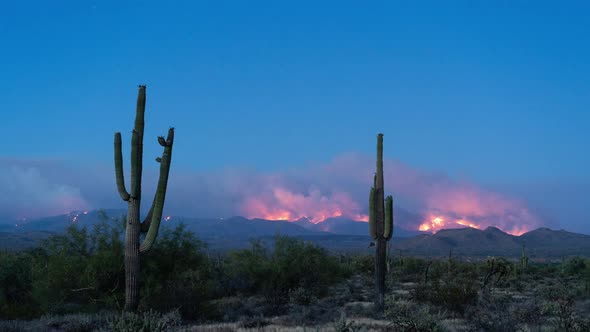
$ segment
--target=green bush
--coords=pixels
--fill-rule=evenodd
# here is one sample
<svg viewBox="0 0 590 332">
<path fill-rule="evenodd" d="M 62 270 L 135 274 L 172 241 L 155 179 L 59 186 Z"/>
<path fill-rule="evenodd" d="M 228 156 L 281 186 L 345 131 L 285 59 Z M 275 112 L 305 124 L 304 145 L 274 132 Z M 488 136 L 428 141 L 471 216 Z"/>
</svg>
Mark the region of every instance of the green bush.
<svg viewBox="0 0 590 332">
<path fill-rule="evenodd" d="M 418 280 L 422 280 L 425 272 L 429 264 L 426 260 L 418 258 L 408 257 L 403 257 L 403 264 L 399 268 L 400 277 L 403 281 L 407 281 L 411 280 L 413 281 Z"/>
<path fill-rule="evenodd" d="M 30 318 L 38 314 L 40 309 L 34 300 L 32 294 L 33 275 L 32 268 L 32 257 L 25 253 L 18 253 L 2 252 L 0 255 L 0 317 L 11 319 L 12 318 Z"/>
<path fill-rule="evenodd" d="M 580 257 L 572 257 L 564 262 L 563 267 L 563 273 L 567 276 L 577 276 L 583 274 L 590 265 L 586 260 Z"/>
<path fill-rule="evenodd" d="M 350 257 L 347 263 L 350 273 L 355 273 L 372 276 L 374 273 L 375 264 L 374 260 L 374 256 L 366 255 L 359 255 Z"/>
<path fill-rule="evenodd" d="M 95 311 L 100 308 L 118 309 L 124 298 L 124 272 L 122 234 L 122 226 L 105 221 L 95 226 L 92 231 L 72 225 L 61 235 L 55 235 L 44 241 L 42 248 L 33 252 L 35 281 L 33 285 L 33 293 L 45 312 L 56 313 L 65 313 L 81 311 Z"/>
<path fill-rule="evenodd" d="M 345 274 L 345 270 L 335 257 L 329 255 L 325 249 L 293 238 L 278 236 L 275 239 L 274 249 L 271 251 L 264 247 L 260 241 L 253 241 L 250 249 L 235 251 L 230 253 L 226 262 L 226 277 L 230 280 L 225 282 L 226 287 L 232 288 L 234 293 L 257 294 L 262 294 L 273 307 L 287 303 L 290 298 L 297 298 L 303 302 L 326 295 L 328 286 L 341 279 Z"/>
<path fill-rule="evenodd" d="M 517 322 L 511 314 L 510 302 L 510 298 L 505 296 L 497 297 L 493 297 L 488 294 L 486 294 L 479 298 L 476 304 L 468 309 L 466 316 L 470 317 L 473 325 L 479 330 L 493 332 L 514 332 L 522 330 L 518 320 Z"/>
<path fill-rule="evenodd" d="M 411 332 L 443 332 L 447 330 L 440 324 L 443 316 L 439 313 L 431 313 L 427 306 L 419 306 L 412 302 L 400 300 L 396 300 L 392 295 L 385 298 L 385 317 L 390 321 L 394 331 Z"/>
<path fill-rule="evenodd" d="M 207 256 L 204 252 L 205 247 L 204 243 L 197 239 L 193 233 L 186 231 L 184 225 L 180 225 L 173 229 L 163 229 L 154 246 L 146 255 L 142 268 L 141 308 L 145 309 L 152 308 L 164 312 L 179 308 L 182 318 L 194 320 L 208 318 L 216 314 L 209 303 L 213 296 L 213 284 L 211 272 L 211 265 Z"/>
</svg>

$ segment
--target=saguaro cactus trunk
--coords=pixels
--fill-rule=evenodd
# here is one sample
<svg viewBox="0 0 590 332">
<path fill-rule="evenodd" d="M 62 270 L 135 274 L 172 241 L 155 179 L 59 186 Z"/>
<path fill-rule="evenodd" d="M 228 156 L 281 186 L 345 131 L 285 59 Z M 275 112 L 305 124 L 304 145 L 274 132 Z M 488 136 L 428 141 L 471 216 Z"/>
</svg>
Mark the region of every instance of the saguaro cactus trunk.
<svg viewBox="0 0 590 332">
<path fill-rule="evenodd" d="M 376 166 L 377 170 L 374 179 L 374 185 L 371 189 L 369 203 L 369 232 L 376 244 L 375 269 L 375 290 L 376 294 L 375 303 L 375 309 L 379 312 L 383 312 L 384 307 L 385 285 L 385 277 L 387 266 L 386 262 L 387 242 L 391 239 L 393 232 L 393 199 L 391 195 L 384 199 L 383 157 L 383 134 L 378 134 L 377 139 L 377 161 Z"/>
<path fill-rule="evenodd" d="M 159 178 L 156 193 L 149 211 L 143 222 L 140 221 L 141 186 L 143 150 L 144 119 L 146 98 L 146 86 L 139 86 L 135 123 L 132 133 L 131 146 L 131 192 L 126 191 L 122 162 L 121 136 L 120 132 L 115 132 L 114 147 L 115 173 L 118 192 L 122 199 L 128 203 L 125 240 L 125 311 L 135 311 L 139 305 L 140 270 L 140 255 L 148 251 L 152 246 L 157 236 L 162 215 L 170 167 L 174 137 L 174 128 L 170 128 L 166 139 L 158 136 L 158 142 L 164 149 L 162 156 L 155 160 L 160 163 Z M 140 244 L 140 233 L 147 233 L 142 243 Z"/>
</svg>

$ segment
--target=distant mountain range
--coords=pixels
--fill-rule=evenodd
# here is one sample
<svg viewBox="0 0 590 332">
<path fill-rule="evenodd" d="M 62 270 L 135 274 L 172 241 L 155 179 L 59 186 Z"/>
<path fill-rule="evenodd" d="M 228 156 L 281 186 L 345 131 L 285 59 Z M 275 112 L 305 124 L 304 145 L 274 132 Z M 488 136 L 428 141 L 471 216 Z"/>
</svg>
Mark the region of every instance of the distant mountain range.
<svg viewBox="0 0 590 332">
<path fill-rule="evenodd" d="M 590 235 L 577 234 L 561 230 L 557 231 L 544 228 L 540 228 L 518 236 L 513 236 L 493 227 L 482 230 L 470 228 L 442 230 L 434 234 L 404 230 L 396 226 L 391 250 L 407 255 L 432 256 L 447 256 L 450 250 L 454 256 L 485 256 L 496 255 L 516 257 L 520 255 L 522 246 L 526 245 L 528 255 L 533 259 L 548 258 L 556 258 L 574 255 L 590 256 Z M 332 250 L 362 253 L 369 253 L 373 251 L 369 246 L 368 226 L 366 222 L 359 222 L 344 218 L 331 218 L 316 224 L 305 218 L 293 222 L 237 217 L 212 219 L 186 218 L 173 216 L 162 220 L 163 227 L 174 227 L 182 223 L 208 245 L 211 250 L 223 250 L 248 247 L 250 239 L 257 238 L 271 245 L 276 234 L 301 238 Z M 61 233 L 71 224 L 90 227 L 106 219 L 113 222 L 126 214 L 124 210 L 103 210 L 86 212 L 77 211 L 64 215 L 8 223 L 0 221 L 0 248 L 21 249 L 33 247 L 52 234 Z M 403 220 L 417 217 L 402 210 L 405 215 L 395 216 Z"/>
</svg>

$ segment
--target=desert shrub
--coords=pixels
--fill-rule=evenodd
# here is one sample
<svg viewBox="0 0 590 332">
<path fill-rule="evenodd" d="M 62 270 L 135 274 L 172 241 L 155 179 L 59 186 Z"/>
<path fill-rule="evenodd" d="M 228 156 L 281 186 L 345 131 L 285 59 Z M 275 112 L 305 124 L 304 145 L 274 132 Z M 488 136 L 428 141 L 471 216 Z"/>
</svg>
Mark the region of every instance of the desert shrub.
<svg viewBox="0 0 590 332">
<path fill-rule="evenodd" d="M 510 274 L 513 269 L 513 264 L 508 261 L 504 258 L 498 257 L 491 257 L 486 260 L 485 265 L 482 265 L 481 268 L 484 275 L 482 283 L 482 289 L 489 291 L 493 287 L 503 287 L 508 285 L 507 281 Z"/>
<path fill-rule="evenodd" d="M 584 331 L 589 331 L 585 328 L 589 327 L 588 321 L 580 316 L 574 309 L 574 302 L 573 298 L 569 296 L 560 297 L 552 301 L 546 302 L 543 310 L 543 314 L 549 317 L 548 320 L 550 324 L 554 327 L 555 331 L 573 332 Z"/>
<path fill-rule="evenodd" d="M 391 321 L 391 325 L 395 331 L 410 332 L 442 332 L 446 330 L 439 322 L 443 319 L 444 315 L 440 313 L 432 313 L 427 306 L 419 306 L 413 302 L 401 300 L 396 300 L 392 295 L 385 298 L 385 317 Z"/>
<path fill-rule="evenodd" d="M 125 282 L 124 265 L 123 222 L 109 222 L 106 218 L 101 222 L 90 227 L 69 226 L 63 234 L 51 236 L 43 242 L 41 247 L 22 254 L 0 254 L 0 315 L 5 318 L 38 316 L 43 313 L 59 314 L 96 312 L 103 309 L 111 310 L 120 309 L 124 301 Z M 179 308 L 183 316 L 191 319 L 214 315 L 214 310 L 208 303 L 212 296 L 212 281 L 209 261 L 203 252 L 204 246 L 192 233 L 186 231 L 182 225 L 174 229 L 163 229 L 154 247 L 142 261 L 141 308 L 151 307 L 164 312 Z"/>
<path fill-rule="evenodd" d="M 108 324 L 108 328 L 100 331 L 121 332 L 130 332 L 134 331 L 143 332 L 162 332 L 179 325 L 181 321 L 180 314 L 176 311 L 163 315 L 155 311 L 150 310 L 142 313 L 137 313 L 125 312 L 108 319 L 107 326 Z"/>
<path fill-rule="evenodd" d="M 588 266 L 588 264 L 585 259 L 584 259 L 580 257 L 572 257 L 564 262 L 562 267 L 563 273 L 567 276 L 576 276 L 580 275 L 585 271 Z"/>
<path fill-rule="evenodd" d="M 375 265 L 374 260 L 374 256 L 366 255 L 358 255 L 350 257 L 348 264 L 350 274 L 356 273 L 364 275 L 374 275 L 374 269 Z"/>
<path fill-rule="evenodd" d="M 318 301 L 318 298 L 313 290 L 308 289 L 303 287 L 298 287 L 289 291 L 289 302 L 297 304 L 306 305 L 314 303 Z"/>
<path fill-rule="evenodd" d="M 27 323 L 25 321 L 15 320 L 0 320 L 0 331 L 7 332 L 18 332 L 25 331 L 27 327 Z"/>
<path fill-rule="evenodd" d="M 101 314 L 78 314 L 56 315 L 45 315 L 39 319 L 39 325 L 52 330 L 57 330 L 65 332 L 89 332 L 97 330 L 107 322 L 113 315 L 106 313 Z"/>
<path fill-rule="evenodd" d="M 429 301 L 434 304 L 442 306 L 447 309 L 458 313 L 463 314 L 466 308 L 477 300 L 478 294 L 477 288 L 475 282 L 475 280 L 467 277 L 458 277 L 460 278 L 444 279 L 441 283 L 436 280 L 432 283 L 432 294 Z"/>
<path fill-rule="evenodd" d="M 238 323 L 238 326 L 242 328 L 251 329 L 259 329 L 264 327 L 270 324 L 271 323 L 267 320 L 261 315 L 256 315 L 258 316 L 245 316 L 240 319 Z"/>
<path fill-rule="evenodd" d="M 263 316 L 267 309 L 267 303 L 262 297 L 225 297 L 213 301 L 216 308 L 222 315 L 217 319 L 227 322 L 233 322 L 237 321 L 243 317 L 259 316 Z"/>
<path fill-rule="evenodd" d="M 86 227 L 80 228 L 75 225 L 69 226 L 64 234 L 52 236 L 43 242 L 42 248 L 34 252 L 34 267 L 35 281 L 33 285 L 34 296 L 41 305 L 45 312 L 60 313 L 65 313 L 77 311 L 94 311 L 100 308 L 117 308 L 124 297 L 124 275 L 122 233 L 121 226 L 104 221 L 94 226 L 93 231 L 89 232 Z"/>
<path fill-rule="evenodd" d="M 361 326 L 354 321 L 347 320 L 346 315 L 344 311 L 342 311 L 339 319 L 334 321 L 333 323 L 333 327 L 336 332 L 363 332 L 367 330 L 367 329 Z"/>
<path fill-rule="evenodd" d="M 404 282 L 409 281 L 414 281 L 423 280 L 427 269 L 429 274 L 432 261 L 427 261 L 423 259 L 416 258 L 410 257 L 403 257 L 403 264 L 399 266 L 395 272 L 399 277 L 400 281 Z"/>
<path fill-rule="evenodd" d="M 463 314 L 466 308 L 476 302 L 478 297 L 477 278 L 475 271 L 471 273 L 465 273 L 458 276 L 449 276 L 430 278 L 428 283 L 419 283 L 412 291 L 411 296 L 414 300 L 422 302 L 428 302 L 445 308 L 456 313 Z"/>
<path fill-rule="evenodd" d="M 253 240 L 249 249 L 233 251 L 230 252 L 226 258 L 221 264 L 221 268 L 217 271 L 216 279 L 223 290 L 224 295 L 228 295 L 248 293 L 255 293 L 263 287 L 266 275 L 269 273 L 270 267 L 269 268 L 270 260 L 268 250 L 259 240 Z"/>
<path fill-rule="evenodd" d="M 541 303 L 538 298 L 531 298 L 519 303 L 513 303 L 510 310 L 510 314 L 515 321 L 521 324 L 526 324 L 530 329 L 534 328 L 538 328 L 546 322 L 546 317 L 544 313 L 543 305 Z"/>
<path fill-rule="evenodd" d="M 16 253 L 2 252 L 0 255 L 0 317 L 7 318 L 30 318 L 39 312 L 39 308 L 33 299 L 32 294 L 33 275 L 32 270 L 32 256 L 22 253 Z"/>
<path fill-rule="evenodd" d="M 540 287 L 540 294 L 542 298 L 549 302 L 557 301 L 561 299 L 571 298 L 570 292 L 564 283 L 559 283 L 557 284 L 551 284 Z"/>
<path fill-rule="evenodd" d="M 469 308 L 466 312 L 466 317 L 469 317 L 472 324 L 480 331 L 501 332 L 514 332 L 522 330 L 520 325 L 510 313 L 510 298 L 506 296 L 501 296 L 493 297 L 488 294 L 484 294 L 484 296 L 480 297 L 475 305 Z"/>
<path fill-rule="evenodd" d="M 211 276 L 211 266 L 209 260 L 204 252 L 205 247 L 204 243 L 197 239 L 194 234 L 185 230 L 185 226 L 181 224 L 173 229 L 163 229 L 153 248 L 144 257 L 142 272 L 141 307 L 154 309 L 165 312 L 178 308 L 183 318 L 192 320 L 208 318 L 216 314 L 214 309 L 209 303 L 213 296 L 213 284 Z"/>
<path fill-rule="evenodd" d="M 249 294 L 262 294 L 271 306 L 286 304 L 290 298 L 294 298 L 301 302 L 306 302 L 325 295 L 327 290 L 328 286 L 341 279 L 345 274 L 345 270 L 336 257 L 330 256 L 326 250 L 317 246 L 290 237 L 276 236 L 274 248 L 271 252 L 258 241 L 253 241 L 250 249 L 235 251 L 230 253 L 226 262 L 226 278 L 230 279 L 229 283 L 235 292 Z"/>
</svg>

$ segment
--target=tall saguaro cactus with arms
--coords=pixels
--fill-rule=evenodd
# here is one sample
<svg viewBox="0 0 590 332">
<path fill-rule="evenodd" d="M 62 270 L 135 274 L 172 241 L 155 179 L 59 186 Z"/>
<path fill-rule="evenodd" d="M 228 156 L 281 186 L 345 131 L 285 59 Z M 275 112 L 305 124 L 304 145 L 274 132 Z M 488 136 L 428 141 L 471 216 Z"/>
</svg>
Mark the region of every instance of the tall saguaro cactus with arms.
<svg viewBox="0 0 590 332">
<path fill-rule="evenodd" d="M 170 128 L 166 139 L 158 136 L 158 142 L 164 149 L 162 156 L 155 160 L 160 163 L 159 178 L 156 193 L 147 216 L 141 223 L 140 218 L 141 186 L 143 149 L 144 121 L 146 94 L 146 86 L 139 85 L 135 123 L 132 133 L 131 146 L 131 190 L 127 191 L 125 184 L 122 163 L 121 136 L 120 132 L 115 132 L 114 147 L 114 153 L 116 180 L 118 191 L 122 199 L 128 203 L 125 238 L 125 311 L 135 311 L 139 303 L 140 269 L 140 254 L 148 252 L 154 243 L 158 233 L 163 210 L 171 160 L 174 137 L 174 128 Z M 140 243 L 140 233 L 146 233 L 144 240 Z"/>
<path fill-rule="evenodd" d="M 369 203 L 369 231 L 370 235 L 376 243 L 375 270 L 375 279 L 376 289 L 375 308 L 378 312 L 382 312 L 384 308 L 385 282 L 386 262 L 386 255 L 387 253 L 386 242 L 391 239 L 393 232 L 393 199 L 391 195 L 384 199 L 383 155 L 383 134 L 378 134 L 377 139 L 377 161 L 376 166 L 377 170 L 374 179 L 374 185 L 371 189 Z"/>
</svg>

